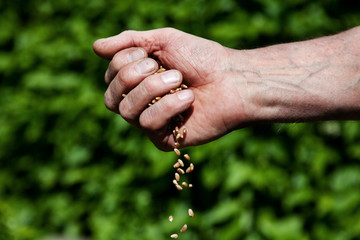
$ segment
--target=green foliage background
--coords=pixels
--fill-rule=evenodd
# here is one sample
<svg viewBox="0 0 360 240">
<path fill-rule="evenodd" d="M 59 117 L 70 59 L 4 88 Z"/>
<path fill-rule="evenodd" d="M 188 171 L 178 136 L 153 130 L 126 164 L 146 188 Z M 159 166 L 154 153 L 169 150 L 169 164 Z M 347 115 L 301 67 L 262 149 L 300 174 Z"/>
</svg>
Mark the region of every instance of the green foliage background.
<svg viewBox="0 0 360 240">
<path fill-rule="evenodd" d="M 3 0 L 0 4 L 0 240 L 54 239 L 55 235 L 67 239 L 88 239 L 99 240 L 166 239 L 186 221 L 190 230 L 181 235 L 181 239 L 231 240 L 235 239 L 258 240 L 266 239 L 293 240 L 321 239 L 334 240 L 360 239 L 360 123 L 355 121 L 300 124 L 285 124 L 263 125 L 236 131 L 210 144 L 187 149 L 195 162 L 196 170 L 191 180 L 195 186 L 192 192 L 176 192 L 172 186 L 174 154 L 161 152 L 152 145 L 143 134 L 106 109 L 103 104 L 104 83 L 103 76 L 107 63 L 93 54 L 91 47 L 94 40 L 116 34 L 127 29 L 143 30 L 171 26 L 193 34 L 211 39 L 233 48 L 253 48 L 278 43 L 301 40 L 339 32 L 360 24 L 360 5 L 355 1 L 326 0 L 322 1 L 298 0 L 291 1 L 269 0 L 244 1 L 226 0 L 185 0 L 181 1 L 109 0 Z M 186 209 L 191 206 L 195 210 L 196 218 L 188 219 Z M 166 219 L 171 213 L 176 219 L 171 225 Z"/>
</svg>

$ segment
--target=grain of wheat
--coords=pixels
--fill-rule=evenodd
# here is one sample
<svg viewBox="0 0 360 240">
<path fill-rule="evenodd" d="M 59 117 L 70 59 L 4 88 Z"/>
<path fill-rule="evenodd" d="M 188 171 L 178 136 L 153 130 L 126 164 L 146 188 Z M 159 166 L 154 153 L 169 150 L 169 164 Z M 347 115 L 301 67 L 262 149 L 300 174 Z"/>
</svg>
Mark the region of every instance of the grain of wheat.
<svg viewBox="0 0 360 240">
<path fill-rule="evenodd" d="M 192 163 L 190 163 L 190 168 L 192 172 L 194 169 L 194 164 Z"/>
<path fill-rule="evenodd" d="M 192 209 L 188 209 L 188 214 L 190 217 L 194 217 L 194 213 Z"/>
<path fill-rule="evenodd" d="M 178 162 L 182 168 L 183 167 L 185 166 L 182 160 L 180 159 L 178 159 Z"/>
<path fill-rule="evenodd" d="M 184 224 L 180 230 L 180 232 L 185 232 L 187 229 L 187 224 Z"/>
<path fill-rule="evenodd" d="M 183 188 L 178 184 L 176 184 L 175 187 L 179 190 L 183 190 Z"/>
<path fill-rule="evenodd" d="M 181 168 L 177 168 L 177 172 L 183 175 L 184 173 L 185 175 L 185 171 Z"/>
<path fill-rule="evenodd" d="M 180 163 L 178 162 L 177 162 L 172 166 L 175 168 L 179 168 L 180 167 Z"/>
<path fill-rule="evenodd" d="M 180 177 L 179 173 L 175 173 L 175 179 L 176 181 L 180 181 Z"/>
<path fill-rule="evenodd" d="M 179 149 L 178 148 L 174 148 L 174 152 L 179 156 L 181 155 L 181 153 Z"/>
</svg>

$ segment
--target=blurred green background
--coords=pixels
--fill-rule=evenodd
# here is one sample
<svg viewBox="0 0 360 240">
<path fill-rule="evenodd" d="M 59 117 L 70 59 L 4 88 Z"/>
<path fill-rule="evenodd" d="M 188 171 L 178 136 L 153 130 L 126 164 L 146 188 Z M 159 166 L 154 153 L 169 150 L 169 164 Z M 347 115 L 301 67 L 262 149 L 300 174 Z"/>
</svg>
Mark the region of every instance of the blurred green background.
<svg viewBox="0 0 360 240">
<path fill-rule="evenodd" d="M 166 239 L 186 221 L 190 229 L 179 238 L 186 240 L 231 240 L 235 239 L 258 240 L 266 239 L 293 240 L 321 239 L 334 240 L 360 239 L 360 123 L 355 121 L 300 124 L 285 124 L 263 125 L 236 131 L 211 144 L 185 149 L 193 158 L 196 168 L 191 180 L 195 186 L 192 191 L 177 192 L 172 185 L 174 154 L 161 152 L 140 132 L 106 109 L 103 103 L 103 94 L 106 88 L 103 77 L 108 62 L 97 57 L 92 51 L 92 44 L 95 39 L 114 35 L 126 29 L 144 30 L 169 26 L 216 41 L 226 46 L 236 48 L 254 48 L 273 44 L 307 39 L 339 32 L 360 24 L 360 6 L 358 1 L 325 0 L 321 1 L 296 0 L 292 1 L 266 0 L 247 1 L 221 0 L 146 1 L 142 0 L 1 0 L 0 5 L 0 240 L 29 240 L 36 239 L 141 240 Z M 196 215 L 193 220 L 186 216 L 187 207 L 192 207 Z M 172 213 L 176 220 L 171 225 L 166 218 Z"/>
</svg>

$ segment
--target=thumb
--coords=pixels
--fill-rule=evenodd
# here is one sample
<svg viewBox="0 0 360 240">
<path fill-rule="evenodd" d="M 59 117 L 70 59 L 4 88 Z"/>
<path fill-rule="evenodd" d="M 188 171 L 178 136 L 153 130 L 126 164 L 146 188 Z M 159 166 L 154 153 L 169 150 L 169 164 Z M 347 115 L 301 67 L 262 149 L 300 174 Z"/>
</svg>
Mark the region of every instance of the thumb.
<svg viewBox="0 0 360 240">
<path fill-rule="evenodd" d="M 169 42 L 170 36 L 173 36 L 175 32 L 181 32 L 171 28 L 164 28 L 162 29 L 158 29 L 146 31 L 140 31 L 128 30 L 123 32 L 119 34 L 108 38 L 100 39 L 94 42 L 93 47 L 95 53 L 101 57 L 108 59 L 111 59 L 114 55 L 116 53 L 124 49 L 131 47 L 141 47 L 145 49 L 149 53 L 163 49 L 167 42 Z"/>
</svg>

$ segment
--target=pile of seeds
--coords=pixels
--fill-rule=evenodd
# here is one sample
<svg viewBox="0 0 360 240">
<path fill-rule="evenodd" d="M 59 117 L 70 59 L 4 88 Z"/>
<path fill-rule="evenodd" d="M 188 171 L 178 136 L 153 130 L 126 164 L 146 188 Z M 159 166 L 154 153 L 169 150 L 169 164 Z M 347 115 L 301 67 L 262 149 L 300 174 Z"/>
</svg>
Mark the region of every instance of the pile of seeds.
<svg viewBox="0 0 360 240">
<path fill-rule="evenodd" d="M 186 160 L 184 164 L 184 159 L 181 159 L 181 153 L 179 149 L 181 145 L 180 146 L 180 141 L 184 139 L 187 133 L 187 129 L 183 126 L 184 118 L 181 114 L 179 114 L 173 118 L 169 126 L 172 131 L 175 143 L 174 146 L 175 146 L 174 151 L 178 157 L 177 161 L 173 166 L 176 170 L 174 180 L 172 181 L 177 190 L 181 191 L 185 188 L 191 188 L 194 186 L 190 183 L 185 182 L 187 181 L 182 181 L 180 185 L 181 175 L 182 175 L 191 173 L 194 169 L 194 163 L 190 162 L 191 158 L 188 154 L 184 154 L 183 157 Z M 175 93 L 188 88 L 184 83 L 180 87 L 169 91 L 166 95 Z M 148 104 L 149 108 L 163 97 L 156 97 Z M 181 227 L 180 232 L 182 233 L 186 231 L 188 227 L 186 223 Z M 153 74 L 158 74 L 167 70 L 161 66 L 157 72 Z M 188 209 L 188 214 L 190 217 L 194 217 L 194 213 L 192 209 Z M 169 236 L 174 239 L 178 239 L 179 235 L 175 233 Z M 169 221 L 173 222 L 174 219 L 173 216 L 169 216 Z M 126 94 L 122 94 L 123 97 L 126 97 Z"/>
</svg>

